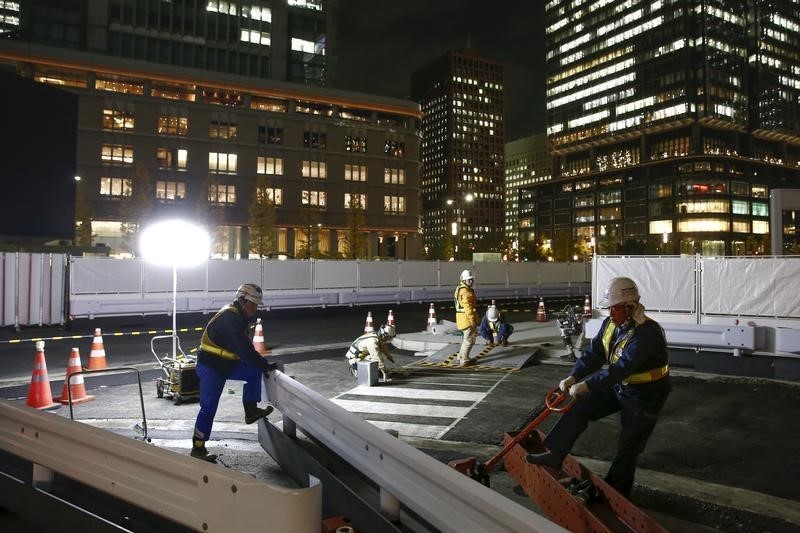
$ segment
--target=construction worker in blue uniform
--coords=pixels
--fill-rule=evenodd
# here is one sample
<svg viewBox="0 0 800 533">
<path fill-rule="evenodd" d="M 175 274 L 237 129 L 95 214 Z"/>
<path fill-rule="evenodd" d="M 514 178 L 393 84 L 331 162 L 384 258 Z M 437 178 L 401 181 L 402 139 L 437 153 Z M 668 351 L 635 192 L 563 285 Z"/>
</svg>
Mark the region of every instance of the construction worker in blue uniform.
<svg viewBox="0 0 800 533">
<path fill-rule="evenodd" d="M 621 429 L 616 453 L 605 480 L 623 496 L 629 497 L 633 486 L 637 461 L 655 427 L 662 409 L 671 390 L 667 347 L 664 332 L 659 324 L 645 315 L 636 283 L 629 278 L 619 277 L 611 280 L 599 307 L 610 309 L 610 316 L 606 318 L 588 350 L 578 359 L 569 375 L 559 383 L 559 389 L 570 394 L 576 400 L 570 411 L 562 415 L 543 442 L 548 452 L 527 455 L 528 463 L 560 468 L 564 459 L 588 424 L 620 411 Z"/>
<path fill-rule="evenodd" d="M 202 335 L 200 350 L 197 357 L 196 371 L 199 380 L 200 398 L 200 407 L 194 430 L 191 456 L 211 462 L 216 462 L 216 455 L 208 453 L 205 444 L 209 437 L 222 392 L 228 379 L 245 381 L 242 400 L 247 424 L 251 424 L 271 413 L 273 407 L 259 408 L 258 404 L 261 400 L 261 374 L 277 369 L 277 365 L 269 362 L 254 349 L 248 332 L 263 298 L 261 287 L 248 282 L 239 287 L 234 301 L 217 312 L 208 323 Z"/>
<path fill-rule="evenodd" d="M 479 334 L 485 340 L 488 347 L 493 347 L 496 345 L 508 346 L 508 339 L 513 332 L 513 326 L 506 321 L 504 316 L 500 313 L 494 304 L 490 305 L 479 326 Z"/>
</svg>

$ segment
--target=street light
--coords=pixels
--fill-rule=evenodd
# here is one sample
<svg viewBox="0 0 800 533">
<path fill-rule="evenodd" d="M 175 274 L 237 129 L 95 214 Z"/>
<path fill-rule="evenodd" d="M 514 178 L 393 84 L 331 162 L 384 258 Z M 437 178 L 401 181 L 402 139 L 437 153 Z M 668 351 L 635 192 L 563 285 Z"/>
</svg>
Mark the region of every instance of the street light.
<svg viewBox="0 0 800 533">
<path fill-rule="evenodd" d="M 140 243 L 143 257 L 149 263 L 159 266 L 171 266 L 173 271 L 172 326 L 173 361 L 177 355 L 177 325 L 176 321 L 177 283 L 177 268 L 197 265 L 208 259 L 210 248 L 210 241 L 208 233 L 202 228 L 181 220 L 174 219 L 156 223 L 144 229 L 140 238 Z"/>
</svg>

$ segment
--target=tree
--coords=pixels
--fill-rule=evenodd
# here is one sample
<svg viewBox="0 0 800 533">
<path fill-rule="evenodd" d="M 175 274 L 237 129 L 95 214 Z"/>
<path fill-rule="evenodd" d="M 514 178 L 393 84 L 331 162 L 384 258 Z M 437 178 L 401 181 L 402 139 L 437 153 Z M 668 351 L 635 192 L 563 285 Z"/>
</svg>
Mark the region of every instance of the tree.
<svg viewBox="0 0 800 533">
<path fill-rule="evenodd" d="M 520 242 L 519 256 L 521 261 L 547 261 L 547 254 L 543 245 L 539 242 L 531 240 Z"/>
<path fill-rule="evenodd" d="M 632 238 L 628 238 L 620 245 L 618 247 L 617 253 L 621 255 L 644 255 L 646 248 L 646 243 L 642 241 Z"/>
<path fill-rule="evenodd" d="M 300 214 L 301 226 L 295 230 L 300 232 L 302 238 L 299 249 L 295 251 L 295 257 L 308 259 L 313 258 L 319 258 L 322 256 L 319 250 L 319 243 L 320 227 L 318 222 L 320 217 L 319 209 L 315 206 L 310 204 L 305 204 L 301 207 Z"/>
<path fill-rule="evenodd" d="M 572 236 L 569 230 L 564 229 L 560 229 L 555 232 L 551 245 L 552 255 L 557 262 L 566 262 L 572 259 L 574 246 Z"/>
<path fill-rule="evenodd" d="M 74 241 L 77 246 L 91 246 L 93 241 L 92 226 L 92 220 L 90 214 L 88 195 L 86 187 L 82 182 L 78 182 L 76 193 L 75 215 L 76 219 L 75 233 L 75 237 Z"/>
<path fill-rule="evenodd" d="M 500 252 L 503 259 L 510 262 L 519 260 L 519 254 L 518 250 L 514 246 L 513 241 L 509 240 L 503 240 L 500 246 Z"/>
<path fill-rule="evenodd" d="M 366 218 L 360 195 L 353 193 L 346 207 L 346 232 L 344 240 L 345 246 L 344 257 L 348 259 L 368 258 L 368 241 L 364 231 L 364 227 L 366 222 Z"/>
<path fill-rule="evenodd" d="M 202 187 L 199 192 L 195 206 L 195 214 L 199 223 L 205 227 L 208 232 L 211 239 L 211 247 L 212 251 L 219 251 L 219 245 L 224 239 L 224 235 L 222 225 L 224 221 L 225 214 L 224 207 L 219 203 L 220 183 L 218 176 L 215 174 L 209 174 L 205 180 Z"/>
<path fill-rule="evenodd" d="M 274 234 L 277 215 L 275 205 L 267 193 L 267 180 L 265 176 L 259 176 L 256 183 L 256 189 L 249 207 L 249 228 L 250 232 L 249 251 L 258 254 L 260 258 L 267 256 L 276 251 Z"/>
<path fill-rule="evenodd" d="M 131 254 L 136 255 L 138 247 L 137 237 L 139 231 L 146 221 L 152 209 L 152 201 L 154 194 L 152 181 L 149 173 L 145 167 L 139 163 L 135 168 L 131 185 L 131 195 L 123 201 L 120 208 L 122 241 L 122 247 Z"/>
</svg>

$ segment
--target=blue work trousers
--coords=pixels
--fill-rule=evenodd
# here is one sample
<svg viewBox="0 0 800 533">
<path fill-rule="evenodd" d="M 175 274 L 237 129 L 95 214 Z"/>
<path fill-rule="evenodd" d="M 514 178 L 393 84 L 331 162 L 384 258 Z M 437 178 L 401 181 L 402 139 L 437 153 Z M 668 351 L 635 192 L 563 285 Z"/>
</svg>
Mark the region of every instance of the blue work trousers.
<svg viewBox="0 0 800 533">
<path fill-rule="evenodd" d="M 625 497 L 629 497 L 633 486 L 637 461 L 655 427 L 660 412 L 670 391 L 656 391 L 642 393 L 629 387 L 615 385 L 614 387 L 587 393 L 577 399 L 571 410 L 563 414 L 544 441 L 544 445 L 556 455 L 564 456 L 570 452 L 576 440 L 587 427 L 589 422 L 598 420 L 620 411 L 620 432 L 616 454 L 605 479 L 614 488 Z"/>
<path fill-rule="evenodd" d="M 261 402 L 261 383 L 262 369 L 238 360 L 228 373 L 221 373 L 217 368 L 197 362 L 196 371 L 199 380 L 200 398 L 200 410 L 197 416 L 194 435 L 196 439 L 205 441 L 209 439 L 214 419 L 223 390 L 228 379 L 244 381 L 242 404 Z"/>
</svg>

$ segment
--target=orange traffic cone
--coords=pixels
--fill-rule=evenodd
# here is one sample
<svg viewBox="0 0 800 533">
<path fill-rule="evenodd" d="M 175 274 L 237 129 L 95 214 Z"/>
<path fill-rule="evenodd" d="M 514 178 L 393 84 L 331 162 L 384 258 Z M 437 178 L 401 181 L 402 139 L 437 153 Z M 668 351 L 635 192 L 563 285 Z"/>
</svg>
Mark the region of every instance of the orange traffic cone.
<svg viewBox="0 0 800 533">
<path fill-rule="evenodd" d="M 432 332 L 432 329 L 437 323 L 436 315 L 435 310 L 434 303 L 430 304 L 428 319 L 427 322 L 426 332 Z"/>
<path fill-rule="evenodd" d="M 536 317 L 536 321 L 543 322 L 547 321 L 545 307 L 542 296 L 541 298 L 540 296 Z"/>
<path fill-rule="evenodd" d="M 257 318 L 253 339 L 253 346 L 255 350 L 259 353 L 263 355 L 267 355 L 271 352 L 265 346 L 264 338 L 263 327 L 261 323 L 261 318 Z"/>
<path fill-rule="evenodd" d="M 393 310 L 392 312 L 391 308 L 388 312 L 388 314 L 386 324 L 389 325 L 395 326 L 395 322 L 393 314 Z"/>
<path fill-rule="evenodd" d="M 90 356 L 88 364 L 88 369 L 103 369 L 107 368 L 106 356 L 101 335 L 101 328 L 95 328 L 94 337 L 91 346 Z"/>
<path fill-rule="evenodd" d="M 83 375 L 81 374 L 70 380 L 69 376 L 74 373 L 82 370 L 81 361 L 78 347 L 73 347 L 69 360 L 61 396 L 58 401 L 63 404 L 70 404 L 70 397 L 73 404 L 78 404 L 94 399 L 94 396 L 87 395 L 84 383 Z"/>
<path fill-rule="evenodd" d="M 60 405 L 53 402 L 44 352 L 44 341 L 36 341 L 35 346 L 36 353 L 35 358 L 34 367 L 28 391 L 26 404 L 37 409 L 49 409 Z"/>
<path fill-rule="evenodd" d="M 583 309 L 583 317 L 586 318 L 591 318 L 592 316 L 592 312 L 591 307 L 590 298 L 588 294 L 586 294 L 585 297 Z"/>
<path fill-rule="evenodd" d="M 365 324 L 364 332 L 367 333 L 374 332 L 373 321 L 372 317 L 371 312 L 368 312 L 368 313 Z"/>
</svg>

